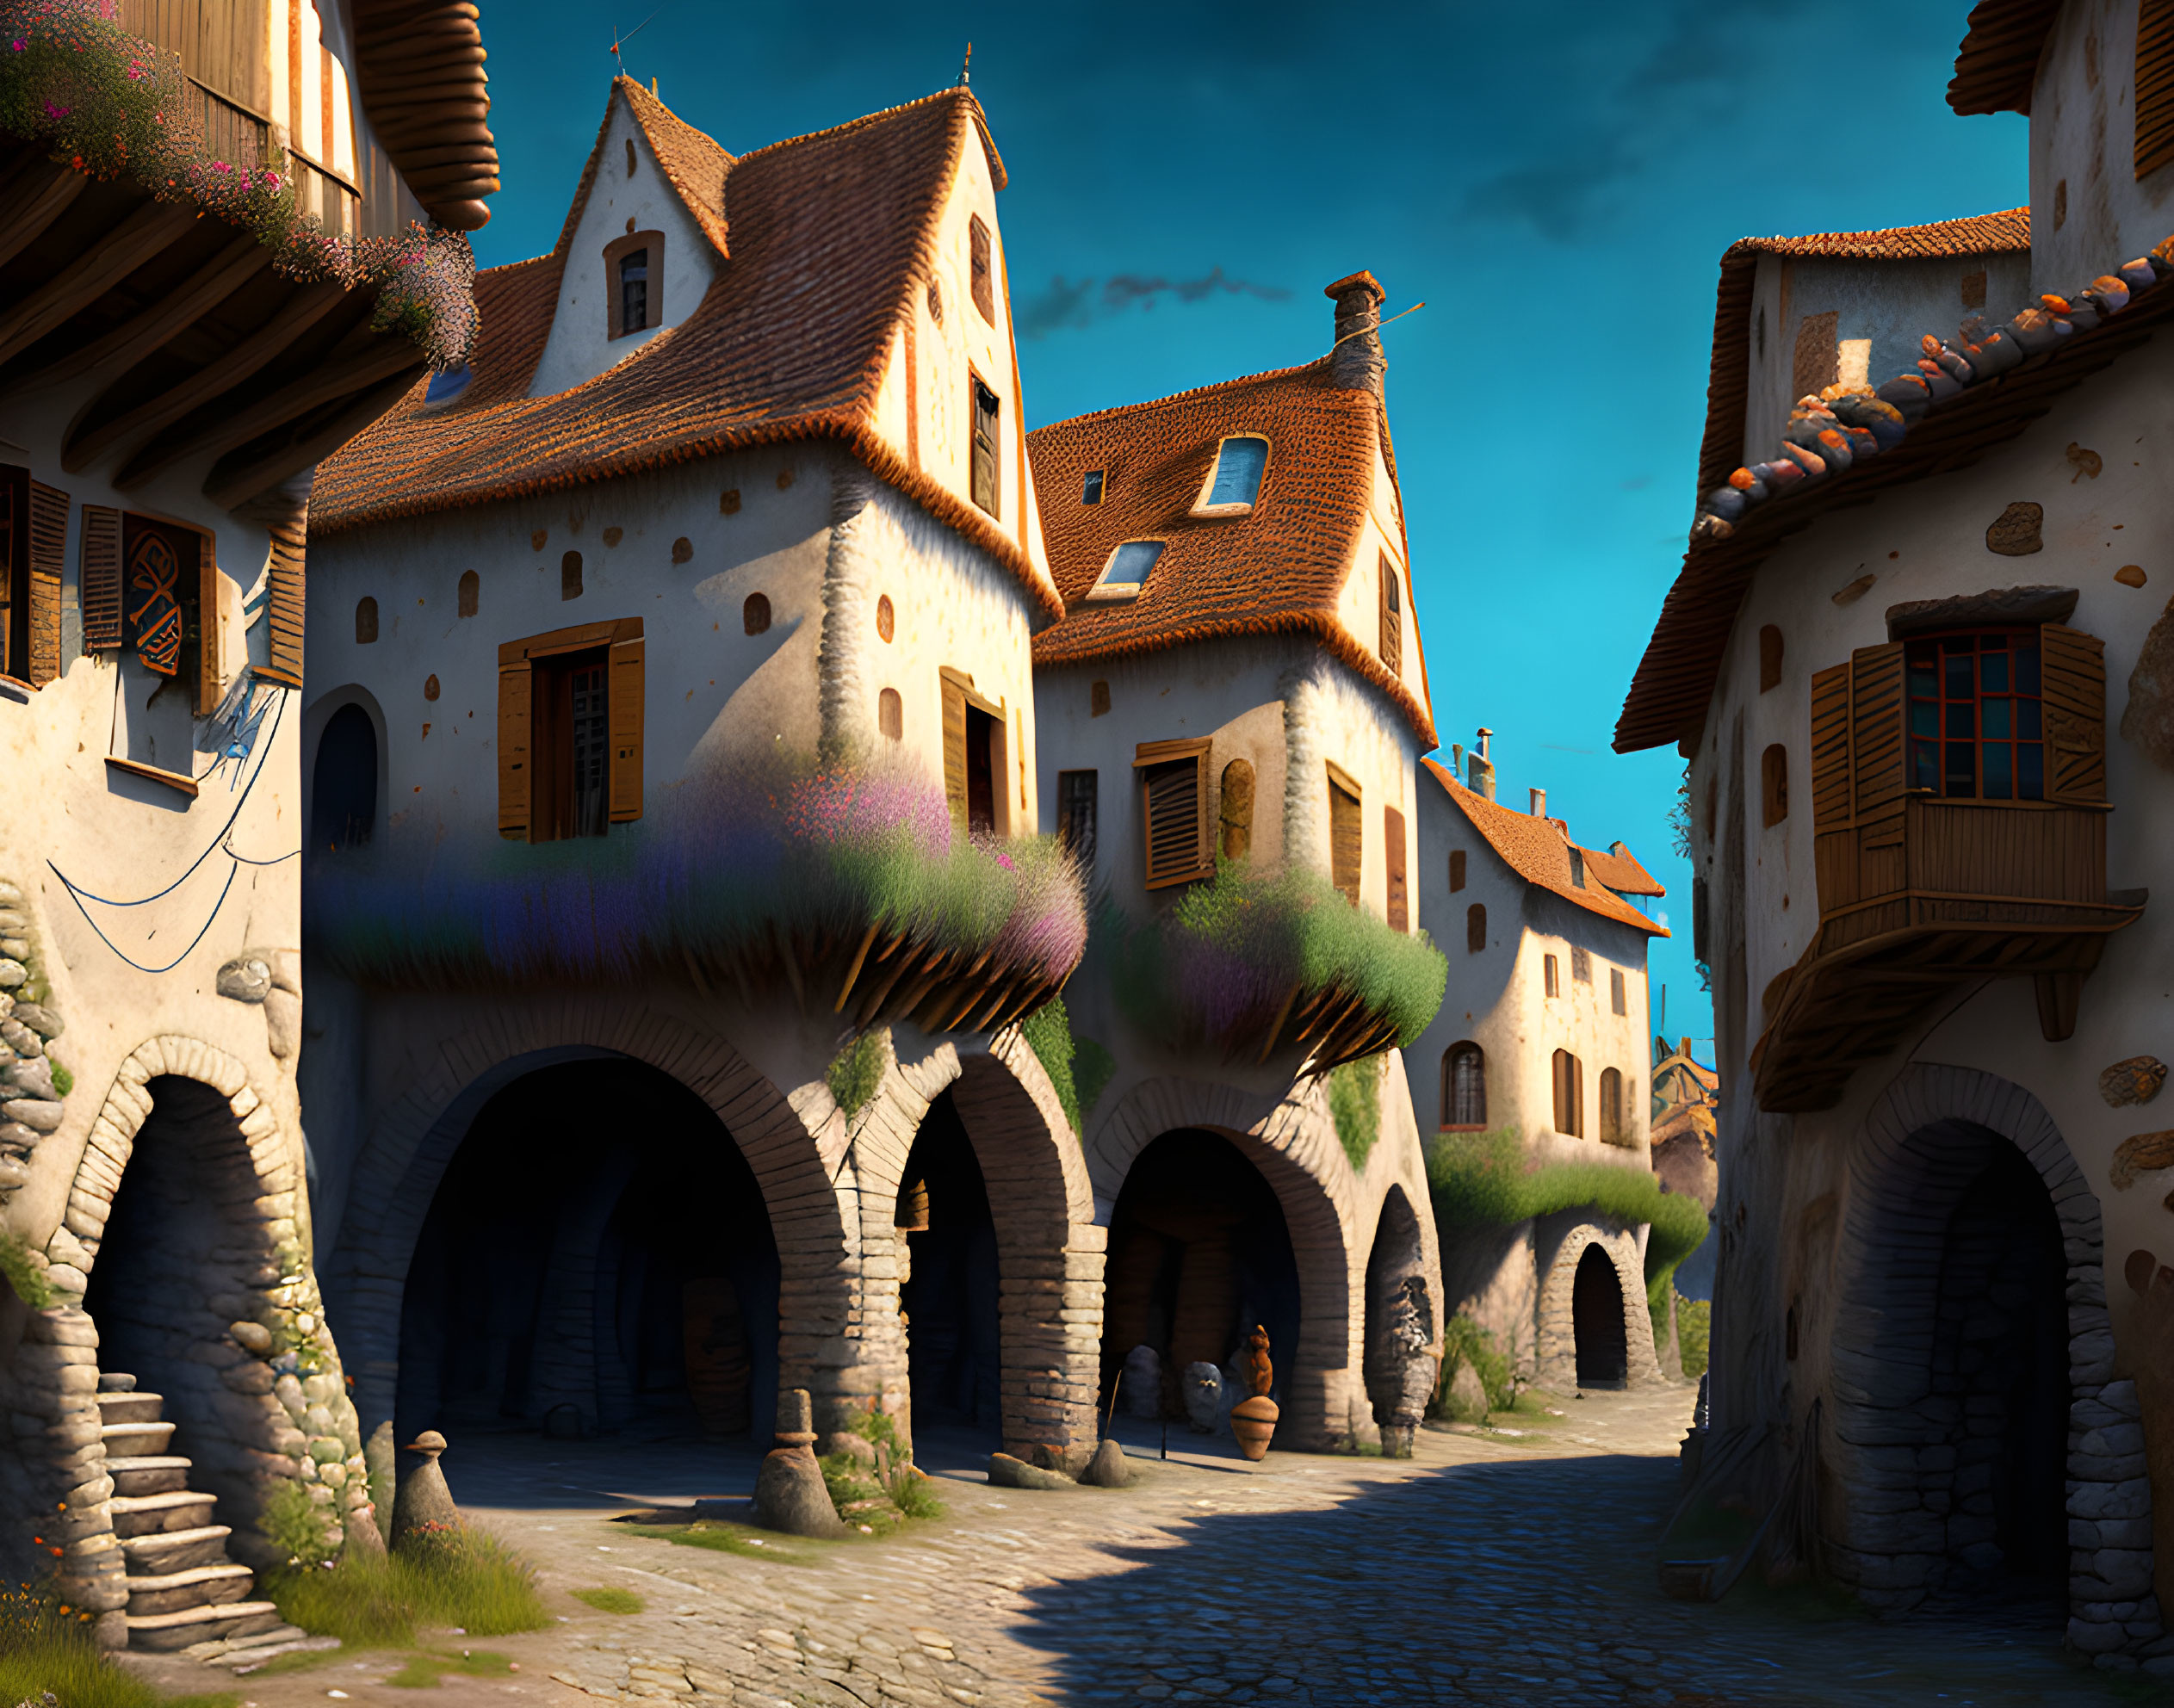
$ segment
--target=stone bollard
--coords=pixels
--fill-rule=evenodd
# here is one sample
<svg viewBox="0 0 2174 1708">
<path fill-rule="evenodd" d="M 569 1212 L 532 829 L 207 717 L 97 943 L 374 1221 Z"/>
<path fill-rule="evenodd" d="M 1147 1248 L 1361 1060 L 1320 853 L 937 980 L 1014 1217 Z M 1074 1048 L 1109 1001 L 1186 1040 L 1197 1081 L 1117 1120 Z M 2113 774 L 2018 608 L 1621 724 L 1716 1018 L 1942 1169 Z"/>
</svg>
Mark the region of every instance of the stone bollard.
<svg viewBox="0 0 2174 1708">
<path fill-rule="evenodd" d="M 806 1389 L 793 1389 L 779 1394 L 776 1416 L 776 1446 L 765 1457 L 758 1476 L 754 1501 L 757 1521 L 765 1527 L 790 1534 L 821 1538 L 842 1536 L 845 1527 L 832 1503 L 812 1448 L 814 1442 L 811 1399 Z"/>
<path fill-rule="evenodd" d="M 461 1520 L 437 1460 L 448 1445 L 440 1433 L 431 1430 L 424 1432 L 406 1451 L 419 1455 L 423 1462 L 400 1478 L 394 1504 L 391 1542 L 395 1550 L 424 1546 L 450 1540 L 459 1532 Z"/>
</svg>

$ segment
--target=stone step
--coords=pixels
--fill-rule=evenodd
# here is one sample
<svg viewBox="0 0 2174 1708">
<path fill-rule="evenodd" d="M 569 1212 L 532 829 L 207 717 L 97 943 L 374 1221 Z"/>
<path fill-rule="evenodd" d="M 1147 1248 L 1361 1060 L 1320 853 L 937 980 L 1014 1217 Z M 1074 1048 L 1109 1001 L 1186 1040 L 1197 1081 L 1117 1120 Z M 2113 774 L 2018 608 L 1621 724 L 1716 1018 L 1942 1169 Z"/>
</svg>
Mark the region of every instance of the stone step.
<svg viewBox="0 0 2174 1708">
<path fill-rule="evenodd" d="M 211 1524 L 216 1496 L 184 1488 L 146 1495 L 115 1495 L 108 1503 L 115 1534 L 124 1540 L 158 1533 L 192 1530 Z"/>
<path fill-rule="evenodd" d="M 245 1566 L 224 1562 L 195 1566 L 152 1576 L 129 1575 L 125 1581 L 127 1594 L 127 1612 L 136 1616 L 167 1613 L 191 1607 L 242 1602 L 254 1587 L 253 1573 Z"/>
<path fill-rule="evenodd" d="M 133 1375 L 121 1372 L 101 1371 L 98 1377 L 98 1393 L 124 1393 L 134 1390 L 137 1378 Z"/>
<path fill-rule="evenodd" d="M 95 1396 L 102 1422 L 108 1423 L 159 1421 L 163 1408 L 163 1396 L 147 1392 L 128 1391 L 101 1392 Z"/>
<path fill-rule="evenodd" d="M 106 1470 L 114 1481 L 117 1495 L 135 1496 L 184 1491 L 192 1462 L 188 1457 L 168 1456 L 108 1456 Z"/>
<path fill-rule="evenodd" d="M 169 1445 L 176 1426 L 172 1422 L 152 1420 L 115 1420 L 109 1418 L 102 1423 L 100 1435 L 108 1453 L 109 1464 L 115 1457 L 142 1457 L 161 1455 Z"/>
<path fill-rule="evenodd" d="M 189 1658 L 201 1661 L 212 1659 L 226 1653 L 257 1653 L 272 1646 L 305 1640 L 309 1635 L 298 1626 L 282 1624 L 255 1634 L 229 1642 L 224 1641 L 201 1643 L 183 1651 Z"/>
<path fill-rule="evenodd" d="M 126 1563 L 124 1569 L 131 1577 L 162 1575 L 206 1566 L 226 1564 L 225 1544 L 232 1532 L 229 1526 L 213 1525 L 188 1530 L 122 1538 L 121 1543 Z"/>
<path fill-rule="evenodd" d="M 172 1612 L 125 1616 L 128 1648 L 156 1652 L 174 1652 L 202 1642 L 235 1637 L 271 1629 L 282 1623 L 276 1606 L 269 1601 L 246 1601 L 192 1607 Z"/>
</svg>

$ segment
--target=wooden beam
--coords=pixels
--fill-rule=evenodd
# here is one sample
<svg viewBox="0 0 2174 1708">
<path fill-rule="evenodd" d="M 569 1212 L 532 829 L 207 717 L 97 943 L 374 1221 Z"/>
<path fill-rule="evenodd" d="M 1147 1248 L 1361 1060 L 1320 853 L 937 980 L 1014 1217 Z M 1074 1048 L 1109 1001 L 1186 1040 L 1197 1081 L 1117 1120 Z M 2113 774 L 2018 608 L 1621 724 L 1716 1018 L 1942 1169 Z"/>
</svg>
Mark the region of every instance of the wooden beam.
<svg viewBox="0 0 2174 1708">
<path fill-rule="evenodd" d="M 185 421 L 156 438 L 133 455 L 114 478 L 115 487 L 124 491 L 139 486 L 183 458 L 207 452 L 216 456 L 297 419 L 324 405 L 402 373 L 411 375 L 422 361 L 420 352 L 404 334 L 380 334 L 373 344 L 344 359 L 313 368 L 202 431 L 189 431 Z"/>
<path fill-rule="evenodd" d="M 263 328 L 181 382 L 78 438 L 71 435 L 63 446 L 62 466 L 69 473 L 80 473 L 102 454 L 125 440 L 146 436 L 171 424 L 196 406 L 238 386 L 270 362 L 296 338 L 344 300 L 347 294 L 338 284 L 323 283 L 302 288 Z"/>
<path fill-rule="evenodd" d="M 324 460 L 391 408 L 412 387 L 425 364 L 421 351 L 416 350 L 412 365 L 391 381 L 364 393 L 318 430 L 223 473 L 231 457 L 214 466 L 203 489 L 217 505 L 228 510 L 266 492 Z M 788 960 L 788 978 L 797 980 L 797 971 Z"/>
<path fill-rule="evenodd" d="M 4 265 L 45 232 L 88 187 L 89 176 L 67 168 L 40 170 L 34 165 L 0 195 L 0 265 Z"/>
<path fill-rule="evenodd" d="M 183 288 L 163 298 L 96 341 L 71 350 L 46 366 L 7 383 L 8 393 L 25 392 L 66 381 L 107 365 L 124 369 L 133 366 L 272 264 L 272 251 L 251 236 L 243 236 L 210 261 Z"/>
<path fill-rule="evenodd" d="M 197 215 L 189 208 L 149 201 L 92 244 L 78 258 L 0 315 L 0 362 L 3 362 L 67 321 L 193 227 Z"/>
</svg>

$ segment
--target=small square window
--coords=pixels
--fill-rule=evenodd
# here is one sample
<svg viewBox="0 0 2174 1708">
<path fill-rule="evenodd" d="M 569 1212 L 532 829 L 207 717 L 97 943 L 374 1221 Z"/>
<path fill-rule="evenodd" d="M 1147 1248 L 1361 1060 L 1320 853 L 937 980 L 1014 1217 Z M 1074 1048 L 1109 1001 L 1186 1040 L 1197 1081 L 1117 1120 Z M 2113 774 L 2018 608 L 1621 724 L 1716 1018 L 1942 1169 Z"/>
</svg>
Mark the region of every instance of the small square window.
<svg viewBox="0 0 2174 1708">
<path fill-rule="evenodd" d="M 1113 551 L 1102 575 L 1088 595 L 1090 598 L 1129 598 L 1137 597 L 1145 580 L 1163 552 L 1165 542 L 1151 540 L 1122 541 Z"/>
<path fill-rule="evenodd" d="M 1083 479 L 1082 504 L 1088 506 L 1099 505 L 1102 501 L 1105 486 L 1105 472 L 1100 470 L 1087 472 Z"/>
<path fill-rule="evenodd" d="M 1574 947 L 1570 952 L 1573 981 L 1590 984 L 1592 981 L 1592 968 L 1589 953 L 1584 948 Z"/>
<path fill-rule="evenodd" d="M 1223 439 L 1206 491 L 1196 509 L 1201 514 L 1238 514 L 1248 511 L 1256 501 L 1264 478 L 1269 448 L 1267 439 L 1244 436 Z"/>
</svg>

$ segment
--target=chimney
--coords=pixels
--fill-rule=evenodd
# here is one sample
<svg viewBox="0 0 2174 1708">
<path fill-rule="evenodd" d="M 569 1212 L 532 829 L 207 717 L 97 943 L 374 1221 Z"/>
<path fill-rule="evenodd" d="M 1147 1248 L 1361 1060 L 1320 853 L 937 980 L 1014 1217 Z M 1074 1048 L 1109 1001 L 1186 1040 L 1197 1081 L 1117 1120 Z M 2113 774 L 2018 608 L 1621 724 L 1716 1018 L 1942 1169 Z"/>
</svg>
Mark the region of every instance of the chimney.
<svg viewBox="0 0 2174 1708">
<path fill-rule="evenodd" d="M 1378 396 L 1383 394 L 1385 361 L 1378 333 L 1379 308 L 1385 294 L 1370 272 L 1360 271 L 1326 287 L 1324 294 L 1335 301 L 1335 340 L 1330 355 L 1329 369 L 1332 379 L 1341 388 L 1371 391 Z"/>
<path fill-rule="evenodd" d="M 1477 733 L 1477 747 L 1467 758 L 1469 788 L 1486 800 L 1493 801 L 1496 795 L 1495 773 L 1489 755 L 1491 730 L 1482 727 Z"/>
<path fill-rule="evenodd" d="M 1546 816 L 1546 799 L 1545 789 L 1539 788 L 1533 788 L 1529 790 L 1531 815 L 1544 820 Z"/>
</svg>

